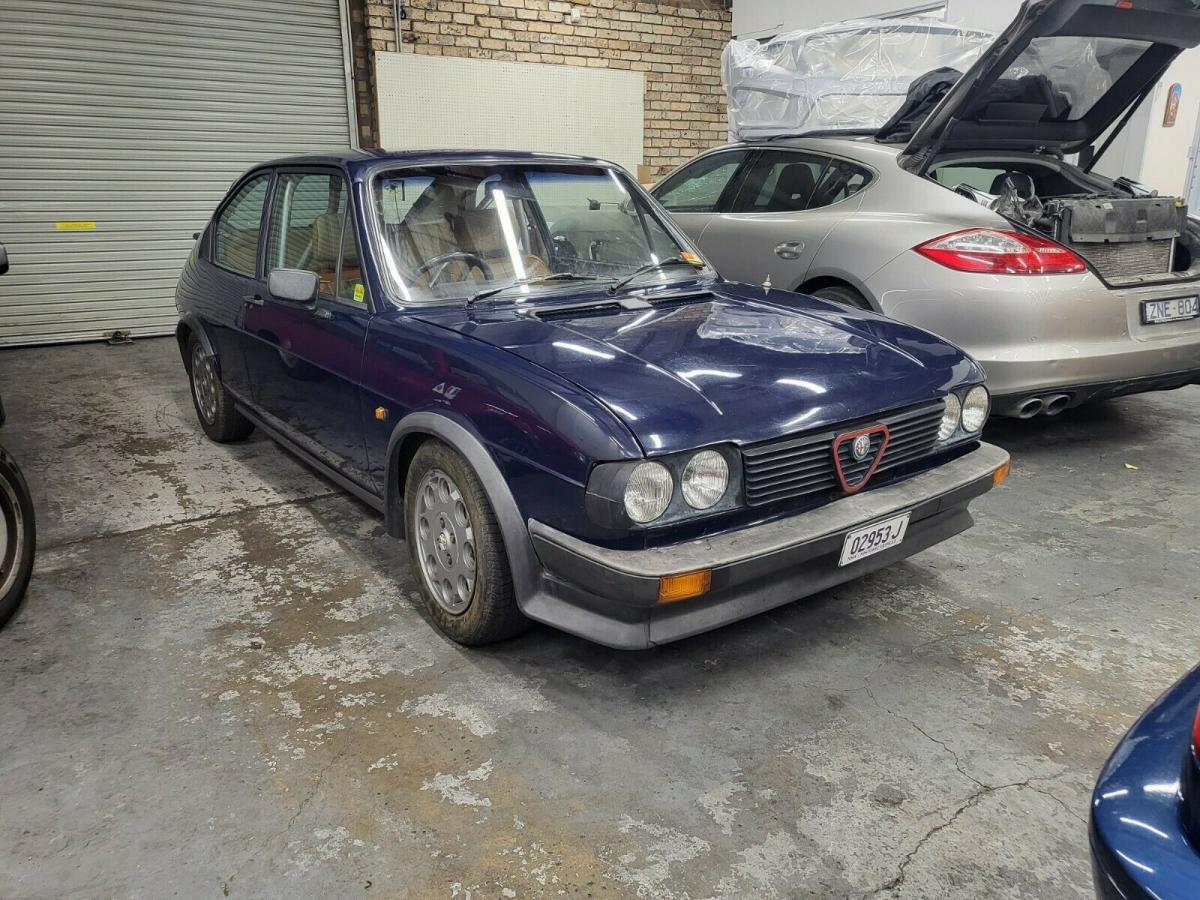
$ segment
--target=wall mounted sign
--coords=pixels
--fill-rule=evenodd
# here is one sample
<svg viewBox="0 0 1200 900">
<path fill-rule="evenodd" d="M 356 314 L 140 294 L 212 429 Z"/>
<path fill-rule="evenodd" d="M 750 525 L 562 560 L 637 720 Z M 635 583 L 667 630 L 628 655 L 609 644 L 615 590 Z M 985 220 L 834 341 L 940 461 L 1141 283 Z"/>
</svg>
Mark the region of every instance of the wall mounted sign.
<svg viewBox="0 0 1200 900">
<path fill-rule="evenodd" d="M 1182 85 L 1179 83 L 1173 83 L 1168 92 L 1163 121 L 1163 127 L 1172 127 L 1175 125 L 1181 100 L 1182 90 Z"/>
</svg>

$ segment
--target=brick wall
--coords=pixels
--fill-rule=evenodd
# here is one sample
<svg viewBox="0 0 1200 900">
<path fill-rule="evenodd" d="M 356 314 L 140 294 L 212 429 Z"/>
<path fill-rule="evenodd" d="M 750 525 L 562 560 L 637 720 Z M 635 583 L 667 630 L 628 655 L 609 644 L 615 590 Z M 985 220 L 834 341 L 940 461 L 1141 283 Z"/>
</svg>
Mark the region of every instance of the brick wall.
<svg viewBox="0 0 1200 900">
<path fill-rule="evenodd" d="M 718 0 L 681 0 L 659 3 L 630 0 L 487 0 L 403 0 L 400 32 L 402 52 L 625 69 L 645 72 L 644 163 L 655 178 L 699 152 L 726 141 L 725 101 L 719 71 L 721 49 L 730 37 L 730 14 Z M 356 0 L 351 10 L 354 31 L 355 78 L 358 91 L 361 140 L 364 146 L 377 146 L 377 118 L 374 106 L 373 53 L 398 49 L 391 1 Z M 571 9 L 580 11 L 579 22 L 571 22 Z"/>
</svg>

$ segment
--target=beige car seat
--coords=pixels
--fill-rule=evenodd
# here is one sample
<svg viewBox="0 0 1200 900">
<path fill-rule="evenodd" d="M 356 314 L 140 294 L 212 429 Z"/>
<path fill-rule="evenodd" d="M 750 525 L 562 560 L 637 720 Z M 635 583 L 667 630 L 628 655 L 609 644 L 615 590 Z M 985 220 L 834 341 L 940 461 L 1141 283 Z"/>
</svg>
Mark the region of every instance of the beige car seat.
<svg viewBox="0 0 1200 900">
<path fill-rule="evenodd" d="M 512 280 L 516 275 L 511 256 L 504 238 L 499 216 L 495 208 L 481 209 L 465 210 L 455 217 L 453 222 L 461 249 L 479 256 L 487 263 L 492 272 L 492 279 L 496 281 Z M 522 258 L 525 277 L 537 278 L 550 274 L 550 269 L 542 258 L 533 254 L 524 254 Z M 472 269 L 471 277 L 478 280 L 481 276 L 478 269 Z"/>
</svg>

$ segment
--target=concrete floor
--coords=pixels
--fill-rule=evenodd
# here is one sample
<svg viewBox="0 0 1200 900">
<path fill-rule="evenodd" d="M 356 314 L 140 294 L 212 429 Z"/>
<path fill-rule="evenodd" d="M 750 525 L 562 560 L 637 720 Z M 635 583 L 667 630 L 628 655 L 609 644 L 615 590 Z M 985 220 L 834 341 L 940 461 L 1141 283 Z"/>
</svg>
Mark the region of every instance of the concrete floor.
<svg viewBox="0 0 1200 900">
<path fill-rule="evenodd" d="M 383 535 L 380 520 L 261 437 L 228 448 L 206 442 L 197 426 L 173 340 L 146 340 L 127 347 L 79 346 L 0 353 L 0 382 L 11 419 L 2 440 L 23 464 L 40 507 L 40 555 L 25 611 L 0 639 L 0 897 L 545 897 L 1082 898 L 1090 896 L 1085 823 L 1090 785 L 1114 742 L 1151 699 L 1196 661 L 1200 619 L 1196 580 L 1200 485 L 1193 473 L 1200 436 L 1200 389 L 1124 400 L 1049 420 L 993 426 L 989 437 L 1014 452 L 1014 473 L 1003 489 L 976 502 L 977 528 L 890 570 L 721 631 L 649 653 L 617 653 L 544 628 L 493 649 L 468 651 L 444 641 L 419 614 L 403 548 Z"/>
</svg>

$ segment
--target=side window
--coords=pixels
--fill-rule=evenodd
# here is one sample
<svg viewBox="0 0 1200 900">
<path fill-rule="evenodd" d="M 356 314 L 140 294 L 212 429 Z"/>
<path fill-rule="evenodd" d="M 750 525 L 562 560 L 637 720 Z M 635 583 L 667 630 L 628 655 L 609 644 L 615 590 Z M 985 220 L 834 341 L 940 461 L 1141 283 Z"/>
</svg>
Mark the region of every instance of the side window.
<svg viewBox="0 0 1200 900">
<path fill-rule="evenodd" d="M 343 226 L 347 204 L 347 191 L 345 182 L 341 175 L 328 173 L 288 173 L 280 176 L 274 193 L 267 244 L 266 270 L 277 268 L 307 269 L 318 274 L 321 294 L 335 295 L 339 265 L 343 249 Z"/>
<path fill-rule="evenodd" d="M 655 196 L 670 212 L 711 212 L 715 210 L 722 194 L 746 157 L 746 152 L 725 152 L 702 158 L 674 175 L 654 192 Z"/>
<path fill-rule="evenodd" d="M 1003 168 L 954 165 L 939 167 L 933 171 L 934 178 L 941 184 L 953 190 L 963 184 L 976 190 L 987 193 L 998 194 L 1002 188 L 1002 178 L 1014 170 Z"/>
<path fill-rule="evenodd" d="M 830 205 L 850 197 L 860 191 L 870 183 L 872 176 L 870 171 L 858 165 L 842 160 L 832 160 L 816 187 L 808 208 L 816 208 Z"/>
<path fill-rule="evenodd" d="M 263 174 L 248 181 L 240 187 L 222 211 L 216 223 L 213 259 L 216 264 L 249 277 L 256 276 L 256 264 L 262 214 L 270 175 Z"/>
<path fill-rule="evenodd" d="M 805 153 L 781 150 L 766 150 L 761 153 L 748 172 L 734 207 L 736 212 L 793 212 L 808 208 L 817 184 L 830 160 L 826 157 Z"/>
</svg>

